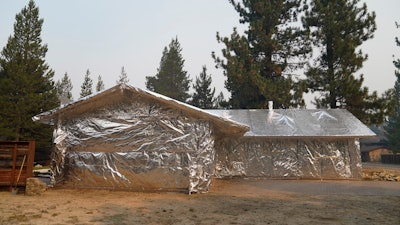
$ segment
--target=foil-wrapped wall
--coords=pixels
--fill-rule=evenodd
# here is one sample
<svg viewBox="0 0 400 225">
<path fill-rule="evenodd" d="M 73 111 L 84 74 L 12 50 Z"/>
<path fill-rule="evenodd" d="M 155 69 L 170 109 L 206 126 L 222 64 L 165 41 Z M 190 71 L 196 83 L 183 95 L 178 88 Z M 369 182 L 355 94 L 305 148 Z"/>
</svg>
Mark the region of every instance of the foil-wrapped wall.
<svg viewBox="0 0 400 225">
<path fill-rule="evenodd" d="M 139 190 L 187 190 L 191 193 L 208 191 L 215 166 L 214 161 L 214 138 L 210 122 L 190 117 L 178 110 L 169 108 L 153 102 L 126 101 L 110 105 L 89 111 L 79 115 L 59 115 L 54 135 L 55 148 L 52 155 L 53 184 L 68 187 L 98 188 Z"/>
<path fill-rule="evenodd" d="M 361 179 L 361 163 L 358 139 L 354 138 L 375 136 L 373 132 L 345 109 L 319 110 L 278 109 L 216 110 L 201 110 L 161 95 L 122 84 L 98 94 L 38 115 L 32 118 L 36 121 L 55 125 L 54 137 L 55 147 L 52 157 L 53 184 L 74 187 L 138 190 L 185 190 L 191 192 L 204 192 L 208 191 L 212 177 L 228 177 L 237 176 L 281 178 L 340 179 Z"/>
<path fill-rule="evenodd" d="M 237 139 L 226 138 L 216 141 L 216 166 L 215 177 L 222 177 L 243 176 L 252 177 L 283 178 L 327 179 L 360 179 L 362 171 L 358 140 L 353 138 L 339 139 L 321 139 L 311 138 L 307 139 L 283 138 L 244 138 Z"/>
</svg>

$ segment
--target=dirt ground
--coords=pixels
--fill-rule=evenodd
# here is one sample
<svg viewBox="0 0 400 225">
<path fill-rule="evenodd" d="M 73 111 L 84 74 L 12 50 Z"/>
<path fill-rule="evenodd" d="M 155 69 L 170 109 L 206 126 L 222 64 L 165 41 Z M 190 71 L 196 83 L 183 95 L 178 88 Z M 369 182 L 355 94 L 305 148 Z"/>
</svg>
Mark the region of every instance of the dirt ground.
<svg viewBox="0 0 400 225">
<path fill-rule="evenodd" d="M 13 196 L 9 191 L 0 191 L 0 224 L 400 224 L 400 182 L 362 181 L 313 181 L 291 180 L 264 180 L 234 179 L 232 180 L 213 180 L 210 192 L 205 194 L 167 193 L 148 193 L 86 189 L 82 190 L 60 189 L 49 189 L 40 196 L 26 196 L 22 193 Z"/>
</svg>

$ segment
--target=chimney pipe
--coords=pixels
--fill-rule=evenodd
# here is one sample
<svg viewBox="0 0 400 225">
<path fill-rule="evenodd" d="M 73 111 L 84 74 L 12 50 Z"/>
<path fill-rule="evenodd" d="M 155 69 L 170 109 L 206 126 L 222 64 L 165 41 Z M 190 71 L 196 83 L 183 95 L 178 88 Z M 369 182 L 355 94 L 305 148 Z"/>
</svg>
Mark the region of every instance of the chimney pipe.
<svg viewBox="0 0 400 225">
<path fill-rule="evenodd" d="M 273 101 L 268 101 L 268 109 L 272 111 L 273 109 Z"/>
</svg>

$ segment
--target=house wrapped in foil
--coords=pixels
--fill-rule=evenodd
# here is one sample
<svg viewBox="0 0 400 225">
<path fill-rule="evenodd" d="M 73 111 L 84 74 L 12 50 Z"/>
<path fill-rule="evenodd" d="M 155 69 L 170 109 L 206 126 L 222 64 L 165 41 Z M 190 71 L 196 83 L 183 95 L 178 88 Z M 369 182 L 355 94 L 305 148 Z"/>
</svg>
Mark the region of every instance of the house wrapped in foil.
<svg viewBox="0 0 400 225">
<path fill-rule="evenodd" d="M 217 178 L 239 176 L 277 178 L 341 179 L 361 179 L 361 164 L 358 138 L 375 136 L 370 130 L 349 112 L 343 109 L 327 110 L 304 110 L 296 109 L 280 110 L 274 109 L 240 110 L 203 110 L 155 93 L 121 84 L 102 92 L 38 115 L 33 120 L 54 125 L 54 149 L 51 156 L 52 185 L 75 188 L 100 188 L 124 190 L 151 190 L 201 192 L 208 192 L 213 176 Z"/>
<path fill-rule="evenodd" d="M 241 137 L 249 128 L 245 125 L 235 122 L 158 94 L 122 84 L 97 94 L 35 116 L 34 120 L 55 125 L 54 136 L 54 150 L 51 156 L 51 168 L 53 175 L 52 185 L 76 188 L 96 188 L 138 190 L 152 190 L 202 192 L 208 191 L 215 167 L 215 156 L 214 141 L 216 137 Z"/>
<path fill-rule="evenodd" d="M 271 109 L 239 110 L 207 110 L 212 113 L 248 125 L 251 129 L 240 138 L 223 137 L 215 140 L 216 158 L 215 177 L 240 176 L 274 178 L 317 179 L 361 179 L 362 173 L 359 139 L 375 136 L 373 132 L 348 111 L 344 109 L 327 109 L 323 110 L 317 109 L 310 110 L 302 109 Z"/>
</svg>

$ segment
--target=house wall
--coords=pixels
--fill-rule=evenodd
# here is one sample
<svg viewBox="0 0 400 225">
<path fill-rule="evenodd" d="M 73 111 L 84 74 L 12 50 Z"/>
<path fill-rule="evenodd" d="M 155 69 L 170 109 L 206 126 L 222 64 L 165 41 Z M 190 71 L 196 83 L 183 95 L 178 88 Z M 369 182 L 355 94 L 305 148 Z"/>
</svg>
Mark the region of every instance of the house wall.
<svg viewBox="0 0 400 225">
<path fill-rule="evenodd" d="M 370 162 L 381 162 L 381 155 L 384 154 L 392 154 L 392 151 L 385 148 L 380 148 L 373 150 L 369 152 L 368 151 Z"/>
<path fill-rule="evenodd" d="M 285 178 L 327 179 L 361 179 L 362 172 L 359 145 L 358 141 L 354 139 L 282 139 L 250 138 L 244 137 L 240 139 L 223 138 L 216 141 L 216 169 L 215 176 L 220 177 L 243 176 L 252 177 Z"/>
<path fill-rule="evenodd" d="M 209 122 L 189 117 L 178 110 L 165 107 L 154 102 L 140 102 L 131 100 L 95 109 L 80 115 L 60 115 L 54 136 L 55 148 L 52 155 L 53 184 L 68 187 L 119 189 L 140 190 L 183 190 L 191 192 L 202 192 L 208 190 L 214 170 L 214 141 L 212 129 Z"/>
</svg>

